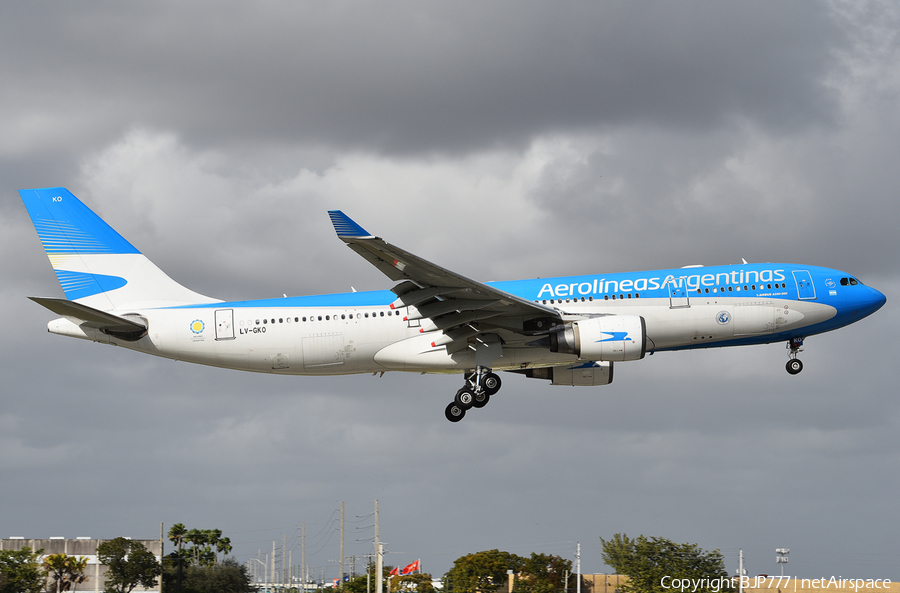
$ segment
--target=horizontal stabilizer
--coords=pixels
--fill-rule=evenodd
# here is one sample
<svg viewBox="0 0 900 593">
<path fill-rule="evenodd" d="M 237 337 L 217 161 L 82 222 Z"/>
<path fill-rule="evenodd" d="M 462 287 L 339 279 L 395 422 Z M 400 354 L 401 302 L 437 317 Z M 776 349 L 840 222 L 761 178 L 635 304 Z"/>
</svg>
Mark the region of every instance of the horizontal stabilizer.
<svg viewBox="0 0 900 593">
<path fill-rule="evenodd" d="M 79 303 L 62 299 L 35 297 L 27 297 L 53 312 L 66 318 L 79 325 L 111 332 L 141 332 L 147 329 L 145 324 L 95 309 Z"/>
</svg>

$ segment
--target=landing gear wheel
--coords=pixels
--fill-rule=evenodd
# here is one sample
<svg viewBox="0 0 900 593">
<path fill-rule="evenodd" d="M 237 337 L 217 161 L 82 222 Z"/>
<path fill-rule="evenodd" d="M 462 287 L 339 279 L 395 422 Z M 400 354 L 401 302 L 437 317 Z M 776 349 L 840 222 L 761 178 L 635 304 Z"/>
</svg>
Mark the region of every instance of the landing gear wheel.
<svg viewBox="0 0 900 593">
<path fill-rule="evenodd" d="M 787 372 L 792 375 L 795 375 L 801 372 L 803 368 L 803 363 L 798 359 L 792 359 L 787 362 L 786 367 Z"/>
<path fill-rule="evenodd" d="M 479 393 L 475 394 L 474 400 L 472 406 L 479 409 L 485 406 L 489 403 L 490 397 L 486 390 L 483 390 Z"/>
<path fill-rule="evenodd" d="M 496 373 L 489 373 L 483 377 L 482 382 L 483 387 L 488 396 L 491 396 L 498 392 L 501 386 L 501 379 Z"/>
<path fill-rule="evenodd" d="M 476 403 L 476 397 L 474 391 L 467 388 L 462 388 L 457 393 L 453 402 L 464 410 L 470 409 Z"/>
<path fill-rule="evenodd" d="M 445 408 L 445 417 L 451 422 L 458 422 L 466 415 L 466 410 L 458 405 L 456 402 L 452 402 Z"/>
</svg>

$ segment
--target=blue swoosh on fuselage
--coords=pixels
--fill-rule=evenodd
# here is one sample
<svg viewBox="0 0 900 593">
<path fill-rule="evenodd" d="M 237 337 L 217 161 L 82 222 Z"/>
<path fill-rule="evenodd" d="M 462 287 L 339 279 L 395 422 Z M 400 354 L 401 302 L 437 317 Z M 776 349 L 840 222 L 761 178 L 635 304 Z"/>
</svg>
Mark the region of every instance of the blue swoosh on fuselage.
<svg viewBox="0 0 900 593">
<path fill-rule="evenodd" d="M 716 292 L 718 298 L 764 298 L 794 300 L 798 299 L 798 290 L 792 272 L 796 270 L 808 270 L 816 280 L 823 278 L 840 278 L 848 274 L 833 269 L 792 264 L 774 263 L 667 269 L 646 271 L 488 282 L 490 286 L 531 301 L 541 301 L 589 298 L 594 300 L 614 297 L 657 298 L 671 298 L 674 287 L 692 297 Z M 179 307 L 217 308 L 228 307 L 240 308 L 261 307 L 350 307 L 387 306 L 397 298 L 390 290 L 383 290 L 214 303 Z M 827 294 L 822 294 L 815 302 L 828 303 Z"/>
</svg>

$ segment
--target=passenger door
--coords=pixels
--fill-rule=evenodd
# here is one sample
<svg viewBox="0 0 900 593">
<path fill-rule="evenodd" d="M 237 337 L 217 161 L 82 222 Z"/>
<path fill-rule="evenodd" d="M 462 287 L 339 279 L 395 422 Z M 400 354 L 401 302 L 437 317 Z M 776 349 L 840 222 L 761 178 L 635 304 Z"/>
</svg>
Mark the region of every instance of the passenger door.
<svg viewBox="0 0 900 593">
<path fill-rule="evenodd" d="M 799 300 L 815 300 L 816 296 L 815 287 L 812 280 L 810 272 L 806 270 L 793 270 L 792 273 L 797 287 Z"/>
</svg>

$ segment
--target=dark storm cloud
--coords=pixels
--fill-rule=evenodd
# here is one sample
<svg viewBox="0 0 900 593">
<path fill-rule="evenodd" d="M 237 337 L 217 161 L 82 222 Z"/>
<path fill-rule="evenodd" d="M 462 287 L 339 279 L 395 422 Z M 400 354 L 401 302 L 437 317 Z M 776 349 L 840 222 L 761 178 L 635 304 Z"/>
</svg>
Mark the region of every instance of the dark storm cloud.
<svg viewBox="0 0 900 593">
<path fill-rule="evenodd" d="M 7 198 L 0 200 L 1 302 L 5 310 L 0 418 L 0 476 L 24 495 L 2 499 L 3 536 L 155 536 L 160 521 L 226 529 L 240 561 L 266 553 L 285 531 L 296 560 L 299 522 L 323 533 L 309 562 L 336 577 L 333 511 L 345 499 L 349 515 L 367 515 L 378 497 L 393 565 L 422 557 L 428 570 L 440 575 L 461 554 L 498 547 L 522 554 L 545 550 L 571 558 L 581 540 L 585 571 L 603 571 L 598 536 L 641 533 L 722 548 L 733 571 L 740 546 L 753 573 L 772 572 L 772 547 L 789 546 L 799 574 L 898 578 L 892 544 L 899 455 L 895 337 L 900 330 L 896 224 L 900 125 L 898 17 L 891 3 L 400 3 L 80 3 L 0 5 L 0 172 Z M 847 269 L 888 294 L 888 306 L 860 324 L 807 340 L 803 375 L 784 374 L 785 345 L 655 355 L 616 367 L 616 383 L 601 389 L 562 388 L 510 375 L 493 404 L 453 426 L 440 413 L 459 385 L 458 376 L 271 377 L 182 364 L 50 335 L 45 324 L 54 316 L 24 297 L 62 295 L 15 188 L 65 184 L 171 276 L 202 293 L 232 299 L 389 287 L 389 281 L 336 239 L 324 211 L 342 207 L 371 232 L 452 270 L 484 280 L 741 261 L 798 261 Z M 354 555 L 372 551 L 368 532 L 348 546 Z"/>
<path fill-rule="evenodd" d="M 638 123 L 667 127 L 709 129 L 731 118 L 749 118 L 764 128 L 782 133 L 833 120 L 834 99 L 822 84 L 831 51 L 844 40 L 827 18 L 826 6 L 773 3 L 651 3 L 635 7 L 626 3 L 570 3 L 563 5 L 496 3 L 407 4 L 394 1 L 375 5 L 339 2 L 287 6 L 280 4 L 81 4 L 47 12 L 24 4 L 5 7 L 4 33 L 17 51 L 5 54 L 5 69 L 16 83 L 7 87 L 7 100 L 28 104 L 32 119 L 63 119 L 69 129 L 104 140 L 134 121 L 159 129 L 178 129 L 192 145 L 266 141 L 313 143 L 401 153 L 454 152 L 527 143 L 535 134 Z"/>
</svg>

